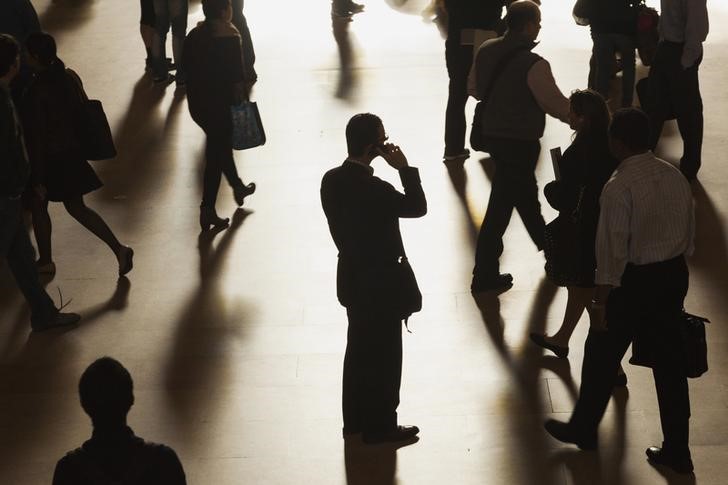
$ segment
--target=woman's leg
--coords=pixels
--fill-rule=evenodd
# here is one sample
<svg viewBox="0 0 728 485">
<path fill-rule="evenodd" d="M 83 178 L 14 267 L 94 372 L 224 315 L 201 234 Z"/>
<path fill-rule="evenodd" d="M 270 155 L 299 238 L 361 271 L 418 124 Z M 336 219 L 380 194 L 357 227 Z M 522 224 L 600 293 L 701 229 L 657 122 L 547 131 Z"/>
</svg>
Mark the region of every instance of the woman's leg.
<svg viewBox="0 0 728 485">
<path fill-rule="evenodd" d="M 225 147 L 224 138 L 219 135 L 215 130 L 206 130 L 206 143 L 205 152 L 206 160 L 203 178 L 203 189 L 201 207 L 215 208 L 215 206 L 222 175 L 222 160 L 224 156 Z"/>
<path fill-rule="evenodd" d="M 588 306 L 593 297 L 594 289 L 571 286 L 567 288 L 568 295 L 566 308 L 562 324 L 557 333 L 550 337 L 546 337 L 550 343 L 563 347 L 568 347 L 569 341 L 584 311 Z"/>
<path fill-rule="evenodd" d="M 31 204 L 32 218 L 33 228 L 39 255 L 38 265 L 46 265 L 52 262 L 52 248 L 51 241 L 52 225 L 48 210 L 48 199 L 42 199 L 34 194 Z"/>
<path fill-rule="evenodd" d="M 92 209 L 86 206 L 81 195 L 63 202 L 66 209 L 70 215 L 96 236 L 108 245 L 117 257 L 123 247 L 101 216 Z"/>
</svg>

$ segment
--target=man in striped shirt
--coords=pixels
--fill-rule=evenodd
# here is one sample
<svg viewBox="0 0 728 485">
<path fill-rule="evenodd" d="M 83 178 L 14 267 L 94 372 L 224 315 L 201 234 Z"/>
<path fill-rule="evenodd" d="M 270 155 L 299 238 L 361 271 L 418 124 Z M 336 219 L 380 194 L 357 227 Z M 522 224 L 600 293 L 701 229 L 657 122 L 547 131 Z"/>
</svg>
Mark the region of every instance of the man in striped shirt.
<svg viewBox="0 0 728 485">
<path fill-rule="evenodd" d="M 651 463 L 670 467 L 680 473 L 691 473 L 693 469 L 688 443 L 690 411 L 687 380 L 683 364 L 678 357 L 682 340 L 678 325 L 688 287 L 688 271 L 684 256 L 692 253 L 695 221 L 690 185 L 677 168 L 655 157 L 649 150 L 649 120 L 641 110 L 630 108 L 615 113 L 610 130 L 610 148 L 620 163 L 603 190 L 600 200 L 600 216 L 596 245 L 597 265 L 595 298 L 590 311 L 591 328 L 585 346 L 580 395 L 569 422 L 547 421 L 546 430 L 558 440 L 575 444 L 582 449 L 595 449 L 597 445 L 597 428 L 607 406 L 618 367 L 628 347 L 636 336 L 654 351 L 653 371 L 664 438 L 662 447 L 649 447 L 646 453 Z"/>
</svg>

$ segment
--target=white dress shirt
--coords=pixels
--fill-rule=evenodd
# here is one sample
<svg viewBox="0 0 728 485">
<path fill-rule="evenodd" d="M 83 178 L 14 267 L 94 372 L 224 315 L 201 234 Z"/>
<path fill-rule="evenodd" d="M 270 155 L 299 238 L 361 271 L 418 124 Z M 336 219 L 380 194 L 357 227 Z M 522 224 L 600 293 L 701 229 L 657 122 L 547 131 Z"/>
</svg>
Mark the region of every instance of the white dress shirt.
<svg viewBox="0 0 728 485">
<path fill-rule="evenodd" d="M 619 287 L 627 263 L 641 265 L 666 261 L 681 255 L 689 255 L 693 253 L 695 228 L 694 205 L 690 185 L 680 171 L 672 165 L 656 157 L 649 151 L 623 160 L 603 189 L 600 200 L 600 216 L 597 233 L 596 246 L 597 269 L 596 274 L 596 284 Z"/>
<path fill-rule="evenodd" d="M 659 26 L 660 38 L 669 42 L 684 43 L 681 65 L 686 69 L 694 65 L 702 54 L 702 44 L 707 37 L 709 30 L 709 24 L 707 8 L 707 0 L 661 0 L 661 8 Z"/>
<path fill-rule="evenodd" d="M 539 106 L 546 113 L 560 120 L 567 124 L 570 107 L 569 99 L 565 97 L 558 87 L 553 76 L 549 63 L 545 59 L 541 59 L 534 63 L 528 72 L 527 79 L 528 86 Z"/>
</svg>

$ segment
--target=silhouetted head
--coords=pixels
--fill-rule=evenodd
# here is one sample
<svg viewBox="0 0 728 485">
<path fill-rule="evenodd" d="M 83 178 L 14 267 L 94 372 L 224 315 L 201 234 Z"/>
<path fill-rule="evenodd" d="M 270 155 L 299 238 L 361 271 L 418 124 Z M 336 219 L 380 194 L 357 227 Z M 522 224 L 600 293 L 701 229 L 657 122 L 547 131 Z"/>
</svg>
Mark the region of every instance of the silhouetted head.
<svg viewBox="0 0 728 485">
<path fill-rule="evenodd" d="M 50 34 L 43 32 L 36 32 L 30 34 L 27 38 L 25 43 L 26 47 L 28 64 L 35 69 L 42 69 L 46 68 L 58 60 L 56 43 L 54 39 Z"/>
<path fill-rule="evenodd" d="M 610 120 L 610 116 L 608 108 L 602 96 L 594 90 L 587 89 L 574 91 L 569 98 L 570 102 L 569 123 L 570 127 L 577 132 L 577 137 L 585 136 L 602 138 L 606 141 Z"/>
<path fill-rule="evenodd" d="M 508 32 L 525 36 L 531 40 L 535 41 L 541 29 L 541 13 L 538 4 L 530 0 L 518 0 L 509 5 L 505 19 Z"/>
<path fill-rule="evenodd" d="M 349 157 L 356 158 L 365 162 L 369 162 L 379 155 L 377 149 L 386 141 L 386 137 L 381 119 L 376 115 L 369 113 L 361 113 L 353 116 L 349 121 L 346 128 L 346 136 L 348 153 Z"/>
<path fill-rule="evenodd" d="M 91 364 L 82 374 L 79 384 L 79 392 L 82 408 L 90 417 L 95 427 L 114 426 L 125 424 L 127 414 L 134 402 L 133 383 L 131 376 L 121 363 L 110 357 L 102 357 Z"/>
<path fill-rule="evenodd" d="M 641 110 L 637 108 L 625 108 L 617 111 L 613 114 L 611 123 L 609 129 L 609 145 L 613 155 L 620 161 L 631 156 L 643 153 L 649 150 L 649 141 L 650 129 L 649 120 L 646 114 Z"/>
<path fill-rule="evenodd" d="M 232 18 L 232 9 L 231 0 L 203 0 L 202 3 L 203 12 L 207 20 L 221 19 L 229 22 Z"/>
<path fill-rule="evenodd" d="M 0 34 L 0 77 L 5 84 L 9 84 L 12 79 L 16 76 L 19 69 L 19 64 L 20 46 L 13 36 L 5 34 Z"/>
</svg>

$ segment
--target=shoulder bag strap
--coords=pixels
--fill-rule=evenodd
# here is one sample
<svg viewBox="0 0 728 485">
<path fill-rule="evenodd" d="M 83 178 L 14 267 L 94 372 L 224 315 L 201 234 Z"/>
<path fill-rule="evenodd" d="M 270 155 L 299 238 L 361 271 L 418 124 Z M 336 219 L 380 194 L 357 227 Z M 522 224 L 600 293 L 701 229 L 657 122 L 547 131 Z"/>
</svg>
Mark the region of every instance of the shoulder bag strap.
<svg viewBox="0 0 728 485">
<path fill-rule="evenodd" d="M 487 86 L 481 101 L 487 101 L 491 94 L 495 86 L 496 82 L 501 76 L 510 62 L 515 59 L 516 55 L 517 54 L 529 48 L 525 46 L 519 46 L 509 52 L 500 59 L 494 68 L 494 73 Z"/>
</svg>

